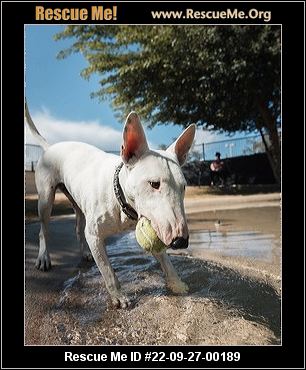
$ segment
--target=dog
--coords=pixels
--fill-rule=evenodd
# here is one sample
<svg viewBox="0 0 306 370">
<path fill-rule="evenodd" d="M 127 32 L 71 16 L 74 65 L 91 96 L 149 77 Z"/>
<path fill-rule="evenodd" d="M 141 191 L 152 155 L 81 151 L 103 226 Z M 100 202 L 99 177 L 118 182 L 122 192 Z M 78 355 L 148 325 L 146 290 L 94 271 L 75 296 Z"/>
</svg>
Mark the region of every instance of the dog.
<svg viewBox="0 0 306 370">
<path fill-rule="evenodd" d="M 149 149 L 144 130 L 136 112 L 132 112 L 127 116 L 123 131 L 123 141 L 120 156 L 107 153 L 93 146 L 79 142 L 62 142 L 51 145 L 41 136 L 32 120 L 25 102 L 25 118 L 31 132 L 44 151 L 37 164 L 35 175 L 35 180 L 38 193 L 38 210 L 41 226 L 39 237 L 39 251 L 35 268 L 44 271 L 51 269 L 51 262 L 48 250 L 48 226 L 56 191 L 59 187 L 68 198 L 74 207 L 76 215 L 76 232 L 82 255 L 87 260 L 92 256 L 102 275 L 114 306 L 122 309 L 131 305 L 128 297 L 122 293 L 119 282 L 107 256 L 104 240 L 111 235 L 135 228 L 138 219 L 142 216 L 148 219 L 162 242 L 168 247 L 176 249 L 187 248 L 189 235 L 183 201 L 186 183 L 181 167 L 185 161 L 194 139 L 196 126 L 191 124 L 167 150 L 153 150 Z M 165 275 L 168 288 L 177 295 L 188 292 L 188 286 L 179 277 L 173 266 L 166 251 L 152 254 L 159 262 Z"/>
</svg>

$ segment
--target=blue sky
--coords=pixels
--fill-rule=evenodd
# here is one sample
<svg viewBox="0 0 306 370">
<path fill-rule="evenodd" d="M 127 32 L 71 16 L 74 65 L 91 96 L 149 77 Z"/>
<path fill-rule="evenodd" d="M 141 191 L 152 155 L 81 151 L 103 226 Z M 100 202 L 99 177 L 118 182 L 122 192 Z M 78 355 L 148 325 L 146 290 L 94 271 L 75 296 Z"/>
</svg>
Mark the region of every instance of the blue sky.
<svg viewBox="0 0 306 370">
<path fill-rule="evenodd" d="M 92 76 L 89 81 L 83 79 L 80 75 L 81 70 L 85 67 L 87 62 L 81 54 L 75 54 L 63 60 L 56 60 L 57 53 L 71 44 L 71 40 L 54 41 L 53 35 L 62 30 L 64 26 L 28 25 L 25 29 L 26 96 L 31 114 L 38 128 L 50 143 L 66 140 L 75 140 L 87 142 L 106 150 L 119 150 L 121 139 L 122 122 L 118 122 L 110 105 L 110 101 L 102 102 L 90 98 L 90 93 L 99 89 L 99 76 Z M 183 131 L 180 126 L 169 125 L 157 126 L 151 130 L 146 129 L 147 138 L 152 147 L 156 148 L 161 144 L 169 145 Z M 226 135 L 219 135 L 198 130 L 197 135 L 197 142 L 220 140 L 225 139 Z M 27 133 L 26 142 L 35 143 Z"/>
</svg>

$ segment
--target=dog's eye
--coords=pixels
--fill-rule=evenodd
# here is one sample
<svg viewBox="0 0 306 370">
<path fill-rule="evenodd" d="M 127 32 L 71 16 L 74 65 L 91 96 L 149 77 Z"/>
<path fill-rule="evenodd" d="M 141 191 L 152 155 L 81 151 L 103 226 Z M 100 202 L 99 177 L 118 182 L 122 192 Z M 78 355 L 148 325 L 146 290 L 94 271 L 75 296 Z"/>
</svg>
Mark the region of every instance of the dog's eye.
<svg viewBox="0 0 306 370">
<path fill-rule="evenodd" d="M 156 182 L 152 181 L 154 182 L 149 181 L 150 186 L 155 189 L 159 189 L 160 187 L 160 182 L 158 182 L 160 181 Z"/>
</svg>

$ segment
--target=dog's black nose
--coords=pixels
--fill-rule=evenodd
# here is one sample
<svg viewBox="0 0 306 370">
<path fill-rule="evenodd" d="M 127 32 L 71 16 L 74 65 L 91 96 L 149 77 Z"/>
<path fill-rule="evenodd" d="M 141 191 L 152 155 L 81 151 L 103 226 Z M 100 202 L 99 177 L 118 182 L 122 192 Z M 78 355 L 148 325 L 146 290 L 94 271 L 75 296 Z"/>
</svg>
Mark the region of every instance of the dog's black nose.
<svg viewBox="0 0 306 370">
<path fill-rule="evenodd" d="M 174 239 L 170 245 L 171 248 L 174 249 L 184 249 L 188 247 L 189 243 L 189 237 L 187 237 L 187 239 L 182 238 L 184 237 L 179 237 L 175 239 Z"/>
</svg>

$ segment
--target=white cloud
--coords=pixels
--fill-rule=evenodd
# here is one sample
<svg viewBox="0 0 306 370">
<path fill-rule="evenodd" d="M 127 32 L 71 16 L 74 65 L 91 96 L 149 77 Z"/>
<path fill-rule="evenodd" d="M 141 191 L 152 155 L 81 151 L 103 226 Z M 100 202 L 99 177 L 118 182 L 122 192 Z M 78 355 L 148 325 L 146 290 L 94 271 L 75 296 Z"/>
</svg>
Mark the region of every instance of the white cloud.
<svg viewBox="0 0 306 370">
<path fill-rule="evenodd" d="M 52 144 L 63 141 L 79 141 L 87 143 L 108 151 L 119 151 L 122 143 L 122 131 L 120 131 L 108 126 L 100 124 L 97 120 L 93 121 L 73 121 L 54 117 L 47 109 L 44 108 L 40 111 L 31 113 L 32 118 L 38 130 L 48 143 Z M 30 132 L 26 129 L 26 143 L 31 144 L 37 144 Z"/>
<path fill-rule="evenodd" d="M 52 144 L 63 141 L 81 141 L 95 146 L 103 150 L 110 151 L 119 151 L 122 143 L 122 130 L 117 130 L 109 126 L 101 124 L 98 120 L 88 121 L 75 121 L 64 119 L 54 117 L 48 109 L 42 108 L 41 110 L 32 112 L 31 113 L 32 118 L 38 130 L 48 143 Z M 197 145 L 198 144 L 206 143 L 220 140 L 220 135 L 209 131 L 198 128 L 196 131 L 195 144 L 194 150 L 202 151 L 202 147 Z M 37 144 L 37 142 L 26 128 L 26 143 L 31 144 Z M 149 146 L 153 149 L 157 146 L 149 142 Z"/>
</svg>

